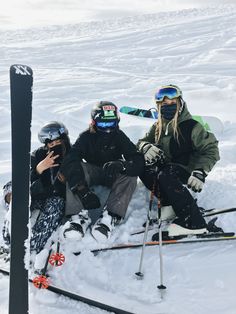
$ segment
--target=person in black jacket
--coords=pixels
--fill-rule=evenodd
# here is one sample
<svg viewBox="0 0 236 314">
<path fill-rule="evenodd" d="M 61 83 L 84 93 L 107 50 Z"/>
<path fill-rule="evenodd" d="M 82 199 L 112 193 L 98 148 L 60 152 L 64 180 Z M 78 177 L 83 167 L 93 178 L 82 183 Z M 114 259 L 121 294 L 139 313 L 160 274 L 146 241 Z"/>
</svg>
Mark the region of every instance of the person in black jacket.
<svg viewBox="0 0 236 314">
<path fill-rule="evenodd" d="M 119 128 L 119 116 L 117 107 L 112 102 L 106 101 L 101 101 L 91 110 L 91 115 L 92 121 L 88 129 L 81 133 L 69 153 L 66 157 L 60 170 L 68 183 L 70 189 L 78 202 L 77 211 L 84 209 L 89 210 L 101 207 L 99 198 L 89 187 L 99 185 L 110 187 L 111 190 L 104 206 L 102 215 L 96 222 L 92 228 L 91 233 L 94 238 L 98 241 L 102 241 L 109 238 L 113 229 L 125 216 L 127 208 L 137 184 L 137 176 L 141 174 L 144 168 L 144 158 L 142 154 L 137 151 L 136 147 L 125 134 Z M 85 232 L 80 226 L 71 225 L 65 232 L 75 228 L 79 231 Z"/>
<path fill-rule="evenodd" d="M 39 210 L 39 215 L 31 230 L 30 247 L 31 251 L 38 253 L 43 249 L 47 241 L 60 224 L 64 215 L 65 211 L 66 185 L 60 177 L 59 174 L 59 168 L 65 156 L 69 151 L 71 147 L 67 128 L 60 122 L 53 121 L 44 125 L 38 133 L 39 141 L 45 145 L 35 150 L 31 155 L 31 174 L 30 172 L 31 182 L 30 188 L 31 196 L 31 211 Z"/>
</svg>

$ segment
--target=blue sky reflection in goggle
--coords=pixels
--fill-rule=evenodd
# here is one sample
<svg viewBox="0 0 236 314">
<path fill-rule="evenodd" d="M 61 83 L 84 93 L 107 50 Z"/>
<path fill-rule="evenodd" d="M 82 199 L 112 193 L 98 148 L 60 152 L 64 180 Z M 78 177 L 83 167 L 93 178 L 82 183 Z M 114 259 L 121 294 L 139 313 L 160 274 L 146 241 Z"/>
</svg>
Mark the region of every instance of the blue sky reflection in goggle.
<svg viewBox="0 0 236 314">
<path fill-rule="evenodd" d="M 108 128 L 112 128 L 116 127 L 117 123 L 116 121 L 112 121 L 110 122 L 96 122 L 96 126 L 99 128 L 105 128 L 103 129 Z"/>
<path fill-rule="evenodd" d="M 167 88 L 163 88 L 158 91 L 155 95 L 155 99 L 157 102 L 161 102 L 166 97 L 170 99 L 173 99 L 181 96 L 179 92 L 176 88 L 172 87 L 165 87 Z"/>
</svg>

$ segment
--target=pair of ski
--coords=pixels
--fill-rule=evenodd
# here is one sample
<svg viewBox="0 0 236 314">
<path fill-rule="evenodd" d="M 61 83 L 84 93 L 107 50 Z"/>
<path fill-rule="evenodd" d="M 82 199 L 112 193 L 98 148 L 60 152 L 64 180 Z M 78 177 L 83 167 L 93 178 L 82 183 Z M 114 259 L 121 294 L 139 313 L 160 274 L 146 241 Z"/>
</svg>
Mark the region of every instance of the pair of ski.
<svg viewBox="0 0 236 314">
<path fill-rule="evenodd" d="M 119 308 L 93 299 L 94 298 L 89 298 L 84 296 L 80 294 L 77 294 L 73 292 L 69 291 L 48 283 L 44 287 L 45 282 L 43 282 L 41 288 L 45 288 L 50 291 L 59 295 L 61 295 L 69 298 L 73 300 L 78 301 L 103 310 L 114 313 L 121 314 L 135 314 L 133 313 Z M 9 277 L 10 273 L 7 269 L 2 268 L 0 268 L 0 273 Z M 34 280 L 34 279 L 27 280 L 35 285 Z"/>
<path fill-rule="evenodd" d="M 63 265 L 65 261 L 65 256 L 60 250 L 60 243 L 58 240 L 55 251 L 55 245 L 53 241 L 47 257 L 44 267 L 41 272 L 33 278 L 29 278 L 28 281 L 33 284 L 35 288 L 42 289 L 46 289 L 59 295 L 62 295 L 69 298 L 92 306 L 104 310 L 114 313 L 121 314 L 135 314 L 120 308 L 95 300 L 96 299 L 86 297 L 80 294 L 75 293 L 56 286 L 51 284 L 50 277 L 48 273 L 48 269 L 49 265 L 54 267 L 58 267 Z M 0 267 L 0 273 L 10 276 L 10 272 L 6 269 Z"/>
<path fill-rule="evenodd" d="M 233 208 L 219 209 L 214 208 L 205 210 L 203 210 L 203 217 L 207 217 L 216 216 L 227 213 L 234 212 L 236 211 L 236 209 L 234 206 Z M 155 220 L 152 219 L 149 224 L 148 232 L 149 231 L 157 228 L 157 219 Z M 143 233 L 145 231 L 145 227 L 143 227 L 139 229 L 132 232 L 131 235 L 135 235 Z"/>
<path fill-rule="evenodd" d="M 69 298 L 92 306 L 104 310 L 114 313 L 121 314 L 135 314 L 125 310 L 108 304 L 106 303 L 100 302 L 92 298 L 89 298 L 73 292 L 64 289 L 51 284 L 50 279 L 48 272 L 48 268 L 49 264 L 54 267 L 58 267 L 64 264 L 65 260 L 64 254 L 60 252 L 60 243 L 58 240 L 56 250 L 55 252 L 53 248 L 55 243 L 52 243 L 51 247 L 48 254 L 44 267 L 40 273 L 33 278 L 28 280 L 31 283 L 38 289 L 46 289 L 59 295 L 62 295 Z M 6 269 L 0 267 L 0 273 L 10 276 L 10 272 Z"/>
<path fill-rule="evenodd" d="M 211 232 L 207 234 L 188 236 L 183 235 L 171 237 L 169 237 L 167 232 L 163 231 L 162 234 L 162 245 L 170 245 L 179 244 L 207 242 L 219 241 L 236 240 L 235 232 Z M 60 245 L 57 241 L 57 252 L 52 254 L 52 247 L 50 250 L 45 265 L 44 269 L 40 275 L 36 276 L 33 280 L 35 287 L 40 288 L 47 288 L 49 285 L 49 280 L 46 274 L 48 265 L 49 263 L 53 266 L 60 266 L 64 263 L 65 259 L 64 255 L 59 251 Z M 133 242 L 127 243 L 116 244 L 108 246 L 102 248 L 92 249 L 91 252 L 95 254 L 102 252 L 116 250 L 136 248 L 142 247 L 143 243 L 138 243 Z M 222 214 L 236 211 L 236 208 L 230 208 L 226 209 L 213 209 L 205 210 L 204 216 L 210 216 Z M 153 241 L 146 242 L 146 246 L 154 246 L 159 244 L 158 234 L 153 235 Z M 130 234 L 133 235 L 139 234 L 144 232 L 144 227 L 140 230 Z M 72 253 L 77 256 L 81 254 L 80 250 L 79 252 Z M 152 224 L 151 228 L 156 228 L 156 224 Z"/>
<path fill-rule="evenodd" d="M 192 235 L 184 236 L 168 237 L 168 234 L 164 232 L 163 235 L 163 242 L 162 240 L 163 245 L 169 245 L 193 243 L 221 241 L 234 240 L 236 239 L 235 232 L 210 232 L 207 234 L 200 235 L 196 235 L 190 236 Z M 138 242 L 130 242 L 128 243 L 120 243 L 91 250 L 92 253 L 97 254 L 101 252 L 116 250 L 136 248 L 142 247 L 144 243 Z M 236 208 L 218 209 L 212 208 L 214 209 L 209 209 L 204 211 L 204 217 L 208 217 L 210 216 L 223 214 L 236 211 Z M 139 234 L 144 233 L 146 227 L 143 227 L 138 230 L 134 231 L 129 235 L 135 235 Z M 159 245 L 159 241 L 154 240 L 154 241 L 145 242 L 147 246 L 152 246 Z M 157 228 L 157 224 L 150 225 L 149 230 L 155 229 Z M 73 253 L 77 256 L 81 254 L 81 251 Z"/>
</svg>

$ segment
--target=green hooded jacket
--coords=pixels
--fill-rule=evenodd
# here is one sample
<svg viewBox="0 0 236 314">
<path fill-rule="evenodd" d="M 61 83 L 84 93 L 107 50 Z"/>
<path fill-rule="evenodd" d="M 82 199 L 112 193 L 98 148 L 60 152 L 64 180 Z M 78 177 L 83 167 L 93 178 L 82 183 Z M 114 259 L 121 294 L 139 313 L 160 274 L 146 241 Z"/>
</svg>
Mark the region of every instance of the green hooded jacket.
<svg viewBox="0 0 236 314">
<path fill-rule="evenodd" d="M 175 139 L 173 129 L 171 122 L 164 120 L 161 135 L 158 144 L 155 139 L 155 135 L 156 123 L 154 123 L 147 134 L 143 138 L 138 141 L 137 145 L 139 149 L 143 146 L 144 142 L 153 144 L 157 144 L 164 151 L 167 163 L 178 164 L 190 173 L 194 170 L 201 169 L 207 173 L 211 171 L 216 162 L 220 159 L 219 155 L 218 142 L 215 135 L 205 130 L 203 126 L 198 122 L 192 119 L 192 117 L 185 104 L 183 111 L 178 118 L 179 144 Z"/>
</svg>

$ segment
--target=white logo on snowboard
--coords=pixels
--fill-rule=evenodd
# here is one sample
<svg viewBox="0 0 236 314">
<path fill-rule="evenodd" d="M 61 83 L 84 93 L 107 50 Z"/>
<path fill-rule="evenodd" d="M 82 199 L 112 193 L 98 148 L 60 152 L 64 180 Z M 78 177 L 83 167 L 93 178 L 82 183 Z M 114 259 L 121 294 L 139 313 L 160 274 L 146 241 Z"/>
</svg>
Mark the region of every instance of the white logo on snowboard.
<svg viewBox="0 0 236 314">
<path fill-rule="evenodd" d="M 32 74 L 28 71 L 27 66 L 19 65 L 14 65 L 15 71 L 17 72 L 15 72 L 16 74 L 25 75 L 30 75 Z"/>
</svg>

